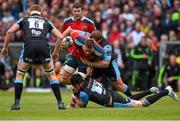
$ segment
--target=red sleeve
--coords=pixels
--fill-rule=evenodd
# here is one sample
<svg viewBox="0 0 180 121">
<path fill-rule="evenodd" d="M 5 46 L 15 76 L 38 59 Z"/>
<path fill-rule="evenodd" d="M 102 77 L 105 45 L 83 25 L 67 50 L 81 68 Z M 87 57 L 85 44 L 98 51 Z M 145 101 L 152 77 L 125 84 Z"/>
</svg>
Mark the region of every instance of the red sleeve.
<svg viewBox="0 0 180 121">
<path fill-rule="evenodd" d="M 71 35 L 71 36 L 73 40 L 77 38 L 79 35 L 79 33 L 77 32 L 73 32 Z"/>
<path fill-rule="evenodd" d="M 90 33 L 96 29 L 95 26 L 95 24 L 91 24 L 90 23 L 88 32 Z"/>
<path fill-rule="evenodd" d="M 68 27 L 68 24 L 66 23 L 64 23 L 61 30 L 62 34 Z"/>
</svg>

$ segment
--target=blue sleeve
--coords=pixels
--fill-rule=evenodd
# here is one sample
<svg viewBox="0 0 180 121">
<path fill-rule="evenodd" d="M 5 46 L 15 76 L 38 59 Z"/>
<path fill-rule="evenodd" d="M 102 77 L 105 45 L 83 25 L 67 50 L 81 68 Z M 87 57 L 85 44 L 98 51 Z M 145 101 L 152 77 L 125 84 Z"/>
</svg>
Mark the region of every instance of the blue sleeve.
<svg viewBox="0 0 180 121">
<path fill-rule="evenodd" d="M 24 18 L 19 19 L 16 23 L 17 24 L 21 27 L 19 28 L 22 29 L 23 23 Z"/>
<path fill-rule="evenodd" d="M 102 57 L 104 53 L 104 50 L 103 49 L 100 45 L 96 44 L 94 46 L 94 52 L 98 57 Z"/>
<path fill-rule="evenodd" d="M 122 103 L 114 102 L 113 105 L 113 107 L 118 108 L 127 108 L 131 107 L 131 103 L 130 102 L 128 103 Z"/>
<path fill-rule="evenodd" d="M 83 91 L 80 91 L 80 100 L 85 104 L 87 104 L 89 100 L 89 97 L 87 93 Z"/>
<path fill-rule="evenodd" d="M 112 46 L 110 45 L 106 45 L 103 47 L 104 51 L 103 60 L 110 61 L 111 61 L 112 55 L 111 57 L 112 53 Z"/>
<path fill-rule="evenodd" d="M 83 36 L 89 37 L 91 35 L 89 34 L 91 33 L 82 31 L 81 30 L 80 35 Z"/>
<path fill-rule="evenodd" d="M 77 37 L 77 39 L 76 37 L 74 41 L 76 45 L 82 47 L 84 45 L 85 41 L 85 39 L 80 37 Z"/>
</svg>

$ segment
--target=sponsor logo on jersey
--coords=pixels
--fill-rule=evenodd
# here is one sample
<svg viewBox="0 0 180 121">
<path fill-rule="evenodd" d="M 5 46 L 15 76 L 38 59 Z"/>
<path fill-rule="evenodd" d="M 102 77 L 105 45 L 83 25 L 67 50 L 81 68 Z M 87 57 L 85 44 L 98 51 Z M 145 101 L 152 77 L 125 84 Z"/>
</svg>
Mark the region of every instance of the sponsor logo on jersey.
<svg viewBox="0 0 180 121">
<path fill-rule="evenodd" d="M 82 26 L 82 30 L 85 31 L 83 30 L 87 30 L 87 26 Z"/>
</svg>

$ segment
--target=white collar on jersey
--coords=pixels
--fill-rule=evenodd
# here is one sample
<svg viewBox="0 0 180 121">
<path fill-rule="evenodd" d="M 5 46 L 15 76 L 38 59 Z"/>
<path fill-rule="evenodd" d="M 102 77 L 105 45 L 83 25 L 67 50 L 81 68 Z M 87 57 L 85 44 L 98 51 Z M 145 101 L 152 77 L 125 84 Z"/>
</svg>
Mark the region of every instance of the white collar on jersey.
<svg viewBox="0 0 180 121">
<path fill-rule="evenodd" d="M 34 10 L 30 12 L 31 15 L 36 14 L 41 15 L 41 12 Z"/>
<path fill-rule="evenodd" d="M 84 16 L 79 20 L 83 21 L 86 17 Z M 71 17 L 73 20 L 74 21 L 75 20 L 74 17 L 75 16 Z"/>
</svg>

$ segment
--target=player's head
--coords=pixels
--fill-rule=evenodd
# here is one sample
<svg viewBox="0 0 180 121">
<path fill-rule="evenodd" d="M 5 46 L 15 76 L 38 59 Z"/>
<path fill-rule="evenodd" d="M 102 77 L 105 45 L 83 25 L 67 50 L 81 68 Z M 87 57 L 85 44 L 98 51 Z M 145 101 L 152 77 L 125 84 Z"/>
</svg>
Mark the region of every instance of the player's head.
<svg viewBox="0 0 180 121">
<path fill-rule="evenodd" d="M 36 4 L 35 4 L 31 6 L 30 11 L 30 15 L 36 14 L 41 15 L 41 13 L 42 11 L 40 6 Z"/>
<path fill-rule="evenodd" d="M 141 39 L 141 43 L 140 41 L 141 45 L 145 46 L 149 43 L 147 42 L 148 40 L 147 36 L 143 36 Z"/>
<path fill-rule="evenodd" d="M 95 40 L 96 42 L 100 43 L 102 39 L 102 33 L 100 31 L 96 30 L 92 31 L 94 32 L 91 32 L 90 38 Z"/>
<path fill-rule="evenodd" d="M 81 3 L 74 3 L 72 9 L 72 13 L 74 17 L 74 19 L 78 20 L 82 18 L 83 16 L 83 7 Z"/>
<path fill-rule="evenodd" d="M 74 88 L 74 89 L 78 90 L 82 90 L 81 89 L 83 85 L 83 78 L 80 74 L 76 73 L 72 75 L 70 79 L 71 83 Z"/>
<path fill-rule="evenodd" d="M 170 64 L 175 65 L 176 63 L 176 55 L 175 54 L 171 54 L 169 57 L 169 60 Z"/>
<path fill-rule="evenodd" d="M 95 44 L 93 39 L 87 39 L 84 44 L 82 48 L 84 52 L 85 56 L 89 56 L 93 53 L 94 49 L 94 44 Z"/>
</svg>

